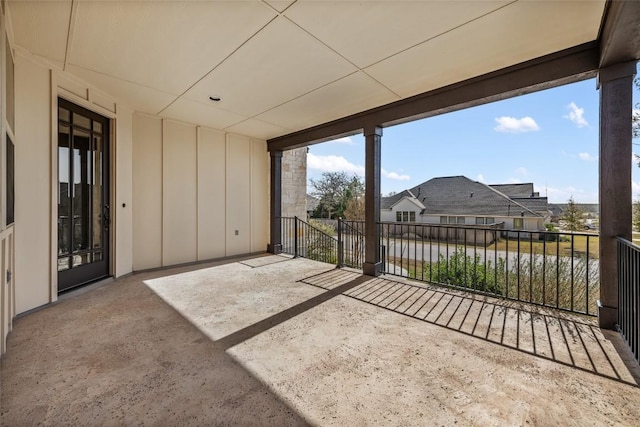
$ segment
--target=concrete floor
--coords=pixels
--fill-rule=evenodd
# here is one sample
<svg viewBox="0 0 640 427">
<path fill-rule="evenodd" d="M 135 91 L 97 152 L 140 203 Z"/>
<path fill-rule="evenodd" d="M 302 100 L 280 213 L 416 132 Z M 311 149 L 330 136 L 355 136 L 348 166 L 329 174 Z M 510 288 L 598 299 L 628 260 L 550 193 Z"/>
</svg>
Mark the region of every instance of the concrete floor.
<svg viewBox="0 0 640 427">
<path fill-rule="evenodd" d="M 0 425 L 296 425 L 636 425 L 640 419 L 639 370 L 616 351 L 616 334 L 603 335 L 587 318 L 565 316 L 491 299 L 394 280 L 363 278 L 358 273 L 303 259 L 266 256 L 236 261 L 138 274 L 72 297 L 16 320 L 7 353 L 2 359 L 0 378 Z"/>
</svg>

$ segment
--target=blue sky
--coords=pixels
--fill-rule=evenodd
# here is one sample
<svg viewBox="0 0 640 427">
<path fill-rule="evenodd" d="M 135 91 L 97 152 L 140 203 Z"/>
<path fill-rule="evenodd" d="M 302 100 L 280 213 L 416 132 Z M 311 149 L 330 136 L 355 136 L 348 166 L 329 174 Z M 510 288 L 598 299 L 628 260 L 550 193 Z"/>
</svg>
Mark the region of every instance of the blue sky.
<svg viewBox="0 0 640 427">
<path fill-rule="evenodd" d="M 434 177 L 460 175 L 489 184 L 521 182 L 533 182 L 536 190 L 549 197 L 550 202 L 563 203 L 572 195 L 577 202 L 598 203 L 598 136 L 599 130 L 598 93 L 595 79 L 582 82 L 396 126 L 384 128 L 382 140 L 382 161 L 383 175 L 381 185 L 383 194 L 402 191 Z M 364 138 L 360 135 L 311 146 L 308 155 L 308 178 L 318 178 L 323 171 L 344 171 L 364 176 Z M 633 198 L 640 198 L 640 168 L 633 166 Z M 634 86 L 634 105 L 640 101 L 640 94 Z M 634 152 L 640 153 L 640 146 L 634 145 Z"/>
</svg>

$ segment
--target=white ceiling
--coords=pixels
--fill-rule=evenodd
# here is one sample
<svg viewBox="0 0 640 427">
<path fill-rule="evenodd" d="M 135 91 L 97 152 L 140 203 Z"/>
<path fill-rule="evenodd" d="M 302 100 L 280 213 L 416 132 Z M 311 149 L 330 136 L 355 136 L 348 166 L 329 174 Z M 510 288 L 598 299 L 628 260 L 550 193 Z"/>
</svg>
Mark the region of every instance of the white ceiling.
<svg viewBox="0 0 640 427">
<path fill-rule="evenodd" d="M 303 1 L 59 1 L 10 1 L 8 9 L 17 45 L 47 60 L 141 111 L 265 139 L 271 138 L 339 118 L 596 39 L 606 1 Z M 211 102 L 208 96 L 221 96 L 222 102 Z"/>
</svg>

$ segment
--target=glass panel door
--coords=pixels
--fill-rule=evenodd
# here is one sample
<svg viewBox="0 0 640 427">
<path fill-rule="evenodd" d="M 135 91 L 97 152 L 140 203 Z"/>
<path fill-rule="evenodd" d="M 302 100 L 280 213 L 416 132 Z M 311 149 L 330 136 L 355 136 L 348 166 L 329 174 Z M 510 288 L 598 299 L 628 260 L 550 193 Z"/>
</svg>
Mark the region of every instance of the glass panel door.
<svg viewBox="0 0 640 427">
<path fill-rule="evenodd" d="M 90 282 L 108 275 L 109 222 L 108 185 L 109 181 L 108 170 L 108 120 L 109 119 L 59 98 L 58 119 L 58 289 L 61 291 Z"/>
</svg>

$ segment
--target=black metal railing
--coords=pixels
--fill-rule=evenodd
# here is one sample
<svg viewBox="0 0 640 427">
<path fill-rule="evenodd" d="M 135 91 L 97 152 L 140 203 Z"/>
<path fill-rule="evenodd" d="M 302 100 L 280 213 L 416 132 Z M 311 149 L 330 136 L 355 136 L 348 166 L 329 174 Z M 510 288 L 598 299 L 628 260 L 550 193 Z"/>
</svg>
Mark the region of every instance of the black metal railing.
<svg viewBox="0 0 640 427">
<path fill-rule="evenodd" d="M 591 233 L 507 230 L 502 223 L 493 225 L 453 225 L 379 222 L 382 268 L 384 273 L 513 300 L 520 301 L 593 316 L 597 315 L 597 301 L 599 294 L 599 235 Z M 365 221 L 338 220 L 335 226 L 309 224 L 297 218 L 282 218 L 282 246 L 285 253 L 354 268 L 362 268 L 365 256 Z M 319 227 L 327 228 L 324 232 Z"/>
<path fill-rule="evenodd" d="M 339 258 L 338 265 L 361 269 L 364 263 L 365 239 L 365 222 L 339 219 L 337 227 L 338 238 Z"/>
<path fill-rule="evenodd" d="M 314 225 L 306 222 L 297 217 L 281 217 L 281 236 L 282 252 L 298 257 L 303 257 L 322 262 L 334 264 L 338 265 L 338 241 L 335 237 L 331 235 L 329 230 L 321 230 L 322 224 Z"/>
<path fill-rule="evenodd" d="M 383 252 L 383 267 L 385 273 L 514 300 L 526 302 L 589 315 L 596 315 L 596 303 L 599 292 L 598 236 L 594 234 L 512 230 L 503 229 L 501 224 L 493 226 L 464 226 L 429 224 L 389 223 L 380 223 Z"/>
<path fill-rule="evenodd" d="M 622 238 L 617 238 L 617 248 L 618 290 L 618 327 L 621 334 L 629 346 L 639 364 L 640 362 L 640 350 L 639 346 L 640 334 L 640 246 L 636 245 L 629 241 Z"/>
</svg>

